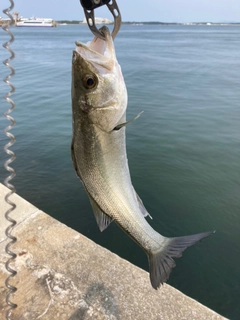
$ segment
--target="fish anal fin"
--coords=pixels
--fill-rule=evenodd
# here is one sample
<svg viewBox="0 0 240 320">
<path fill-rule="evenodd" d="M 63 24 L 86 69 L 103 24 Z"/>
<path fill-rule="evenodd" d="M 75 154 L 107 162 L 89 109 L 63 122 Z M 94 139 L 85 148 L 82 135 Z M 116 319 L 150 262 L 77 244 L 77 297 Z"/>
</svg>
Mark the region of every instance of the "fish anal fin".
<svg viewBox="0 0 240 320">
<path fill-rule="evenodd" d="M 108 215 L 104 213 L 93 199 L 89 196 L 90 201 L 96 220 L 96 221 L 101 232 L 105 230 L 112 221 L 113 219 L 108 216 Z"/>
<path fill-rule="evenodd" d="M 193 235 L 174 238 L 165 238 L 165 244 L 162 245 L 160 251 L 148 254 L 149 263 L 150 269 L 150 280 L 153 288 L 157 290 L 161 285 L 168 280 L 170 274 L 172 269 L 176 264 L 173 258 L 178 258 L 182 256 L 182 252 L 189 247 L 200 241 L 216 232 L 209 232 L 197 234 Z"/>
</svg>

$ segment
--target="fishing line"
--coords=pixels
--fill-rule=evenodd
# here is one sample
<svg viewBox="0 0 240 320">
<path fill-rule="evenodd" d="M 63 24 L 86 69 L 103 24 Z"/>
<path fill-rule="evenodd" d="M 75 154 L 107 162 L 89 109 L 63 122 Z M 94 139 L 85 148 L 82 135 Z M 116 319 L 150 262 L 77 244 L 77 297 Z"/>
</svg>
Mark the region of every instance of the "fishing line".
<svg viewBox="0 0 240 320">
<path fill-rule="evenodd" d="M 5 135 L 11 140 L 4 147 L 4 151 L 11 157 L 5 161 L 4 166 L 9 173 L 8 177 L 4 181 L 5 186 L 10 189 L 9 193 L 5 196 L 5 200 L 11 207 L 5 214 L 5 219 L 11 223 L 6 229 L 5 233 L 8 239 L 10 240 L 7 244 L 5 248 L 6 253 L 10 256 L 5 265 L 6 270 L 11 274 L 8 277 L 5 282 L 5 286 L 7 287 L 8 291 L 6 295 L 6 303 L 10 307 L 6 312 L 6 319 L 11 320 L 11 312 L 18 306 L 10 301 L 10 296 L 16 292 L 17 288 L 9 283 L 12 278 L 16 276 L 17 272 L 9 265 L 16 259 L 16 254 L 11 250 L 11 246 L 17 241 L 16 237 L 12 236 L 12 230 L 17 222 L 10 217 L 10 213 L 16 208 L 16 204 L 10 200 L 11 195 L 16 192 L 15 187 L 9 182 L 14 178 L 16 174 L 14 169 L 9 166 L 15 159 L 16 157 L 13 151 L 9 149 L 15 142 L 16 140 L 13 134 L 9 132 L 13 127 L 16 123 L 14 119 L 10 114 L 14 109 L 15 105 L 14 101 L 9 97 L 15 92 L 15 88 L 10 80 L 15 73 L 15 69 L 11 66 L 10 62 L 14 59 L 15 55 L 13 51 L 10 46 L 14 40 L 14 36 L 8 27 L 14 24 L 14 19 L 10 12 L 14 6 L 14 0 L 10 0 L 10 7 L 2 11 L 6 15 L 10 18 L 10 23 L 2 25 L 2 29 L 9 34 L 10 40 L 2 45 L 7 50 L 8 50 L 11 55 L 9 58 L 3 61 L 3 64 L 10 69 L 11 73 L 6 77 L 3 80 L 6 84 L 10 86 L 10 90 L 4 97 L 7 102 L 11 105 L 9 109 L 4 113 L 5 117 L 11 122 L 5 129 Z"/>
</svg>

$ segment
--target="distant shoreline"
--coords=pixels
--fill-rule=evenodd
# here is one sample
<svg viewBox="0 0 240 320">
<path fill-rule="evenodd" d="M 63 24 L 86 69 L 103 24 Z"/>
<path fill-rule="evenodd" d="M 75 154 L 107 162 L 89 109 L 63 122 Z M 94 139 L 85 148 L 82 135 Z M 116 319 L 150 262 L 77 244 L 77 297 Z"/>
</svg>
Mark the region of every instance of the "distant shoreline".
<svg viewBox="0 0 240 320">
<path fill-rule="evenodd" d="M 168 22 L 148 21 L 143 21 L 145 22 L 139 21 L 126 21 L 121 23 L 123 24 L 121 25 L 138 25 L 136 26 L 143 25 L 152 25 L 173 26 L 240 26 L 240 22 L 217 22 L 219 23 L 213 22 L 190 22 L 184 23 Z M 88 25 L 85 23 L 81 20 L 55 20 L 56 24 L 59 25 Z M 10 20 L 0 20 L 0 26 L 1 26 L 5 23 L 10 23 Z M 113 22 L 111 23 L 107 23 L 107 25 L 109 24 L 113 24 Z"/>
<path fill-rule="evenodd" d="M 240 26 L 240 22 L 217 22 L 219 23 L 213 22 L 188 22 L 184 23 L 168 22 L 148 21 L 141 22 L 143 21 L 124 21 L 126 22 L 122 22 L 122 24 L 131 25 L 176 25 L 185 26 L 204 25 L 211 26 L 209 25 L 218 26 Z M 73 20 L 56 20 L 57 24 L 83 24 L 83 21 Z"/>
</svg>

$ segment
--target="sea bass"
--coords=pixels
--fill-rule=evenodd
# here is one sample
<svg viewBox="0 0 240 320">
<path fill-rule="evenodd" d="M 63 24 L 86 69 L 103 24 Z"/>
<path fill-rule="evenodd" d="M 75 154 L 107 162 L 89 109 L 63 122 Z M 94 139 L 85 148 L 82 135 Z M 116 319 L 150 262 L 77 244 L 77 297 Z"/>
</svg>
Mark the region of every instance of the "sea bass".
<svg viewBox="0 0 240 320">
<path fill-rule="evenodd" d="M 127 158 L 125 140 L 125 127 L 130 122 L 126 122 L 127 92 L 120 66 L 117 61 L 112 37 L 107 27 L 102 27 L 101 30 L 106 40 L 95 38 L 87 44 L 76 42 L 77 48 L 73 51 L 72 68 L 72 97 L 73 131 L 71 150 L 73 164 L 77 174 L 81 179 L 90 200 L 96 220 L 102 232 L 113 220 L 145 251 L 148 257 L 150 269 L 150 279 L 152 286 L 156 289 L 167 280 L 172 269 L 175 265 L 173 258 L 181 257 L 182 253 L 185 249 L 213 233 L 209 232 L 188 236 L 173 238 L 164 237 L 153 229 L 144 218 L 149 215 L 140 198 L 132 185 Z"/>
</svg>

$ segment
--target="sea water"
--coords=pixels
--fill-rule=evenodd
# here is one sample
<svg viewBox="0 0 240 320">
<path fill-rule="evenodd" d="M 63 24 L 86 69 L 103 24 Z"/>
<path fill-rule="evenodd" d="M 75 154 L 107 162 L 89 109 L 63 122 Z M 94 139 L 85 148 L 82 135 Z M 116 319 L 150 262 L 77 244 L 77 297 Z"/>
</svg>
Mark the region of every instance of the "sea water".
<svg viewBox="0 0 240 320">
<path fill-rule="evenodd" d="M 177 267 L 173 270 L 168 283 L 188 295 L 230 319 L 239 319 L 240 309 L 239 301 L 240 291 L 240 121 L 240 66 L 239 51 L 240 45 L 239 26 L 191 26 L 123 25 L 115 41 L 117 55 L 127 86 L 129 98 L 127 118 L 132 120 L 139 112 L 144 111 L 139 119 L 127 126 L 127 152 L 133 184 L 154 220 L 148 222 L 163 235 L 173 237 L 217 229 L 216 234 L 184 252 L 182 259 L 176 259 Z M 113 222 L 102 234 L 98 229 L 85 191 L 73 168 L 70 153 L 72 128 L 71 117 L 71 59 L 76 40 L 87 42 L 93 38 L 87 26 L 68 25 L 55 28 L 12 28 L 16 39 L 12 47 L 17 55 L 12 63 L 17 74 L 11 79 L 17 90 L 12 96 L 17 106 L 12 114 L 18 123 L 12 131 L 18 142 L 12 147 L 17 157 L 13 164 L 17 174 L 13 182 L 18 194 L 52 216 L 133 263 L 148 270 L 147 255 Z M 0 139 L 0 177 L 2 183 L 7 174 L 2 164 L 8 158 L 2 150 L 7 140 L 2 131 L 9 123 L 2 115 L 9 105 L 1 98 Z M 3 81 L 0 85 L 1 97 L 7 92 L 8 87 Z M 9 73 L 9 69 L 1 65 L 1 79 Z M 0 54 L 1 61 L 10 55 L 2 47 Z M 1 44 L 10 38 L 1 30 L 0 36 Z"/>
</svg>

